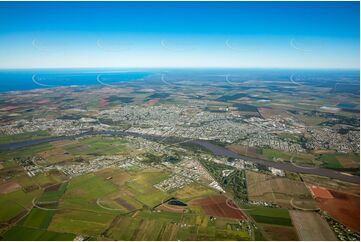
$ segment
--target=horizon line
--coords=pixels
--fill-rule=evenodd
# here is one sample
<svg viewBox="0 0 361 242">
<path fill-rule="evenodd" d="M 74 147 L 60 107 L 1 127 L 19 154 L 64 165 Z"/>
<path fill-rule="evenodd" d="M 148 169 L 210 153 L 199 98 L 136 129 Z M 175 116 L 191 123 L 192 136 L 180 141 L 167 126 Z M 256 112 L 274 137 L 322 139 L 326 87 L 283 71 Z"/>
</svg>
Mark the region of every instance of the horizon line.
<svg viewBox="0 0 361 242">
<path fill-rule="evenodd" d="M 183 66 L 185 67 L 176 66 L 178 67 L 173 66 L 155 67 L 149 67 L 145 66 L 141 67 L 103 67 L 98 67 L 3 67 L 5 68 L 0 67 L 0 71 L 5 70 L 54 70 L 59 69 L 57 70 L 66 69 L 257 69 L 280 70 L 346 70 L 361 71 L 360 67 L 355 68 L 353 67 L 297 67 L 232 67 L 212 66 L 206 67 L 202 66 L 196 67 L 191 67 Z"/>
</svg>

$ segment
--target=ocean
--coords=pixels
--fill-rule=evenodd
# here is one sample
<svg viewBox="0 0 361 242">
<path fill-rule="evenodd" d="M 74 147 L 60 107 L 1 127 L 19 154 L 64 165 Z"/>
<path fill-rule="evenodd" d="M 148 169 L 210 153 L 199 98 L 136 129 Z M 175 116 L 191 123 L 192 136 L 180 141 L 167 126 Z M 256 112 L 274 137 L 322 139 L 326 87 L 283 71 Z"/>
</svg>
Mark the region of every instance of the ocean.
<svg viewBox="0 0 361 242">
<path fill-rule="evenodd" d="M 116 70 L 74 69 L 71 70 L 67 69 L 49 69 L 45 70 L 0 70 L 0 92 L 28 90 L 43 88 L 47 88 L 63 86 L 70 86 L 103 85 L 113 85 L 117 83 L 138 80 L 144 78 L 150 74 L 150 72 L 134 70 Z"/>
</svg>

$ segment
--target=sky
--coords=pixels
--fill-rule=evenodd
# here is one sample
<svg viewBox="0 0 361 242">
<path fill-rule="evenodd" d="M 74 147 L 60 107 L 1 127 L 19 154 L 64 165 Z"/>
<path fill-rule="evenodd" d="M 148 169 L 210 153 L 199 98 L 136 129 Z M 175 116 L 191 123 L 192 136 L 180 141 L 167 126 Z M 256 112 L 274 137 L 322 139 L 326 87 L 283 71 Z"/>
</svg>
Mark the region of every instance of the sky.
<svg viewBox="0 0 361 242">
<path fill-rule="evenodd" d="M 360 69 L 360 9 L 359 2 L 0 2 L 0 68 L 33 68 L 124 67 L 128 68 L 161 67 L 187 67 L 274 68 L 317 68 Z"/>
</svg>

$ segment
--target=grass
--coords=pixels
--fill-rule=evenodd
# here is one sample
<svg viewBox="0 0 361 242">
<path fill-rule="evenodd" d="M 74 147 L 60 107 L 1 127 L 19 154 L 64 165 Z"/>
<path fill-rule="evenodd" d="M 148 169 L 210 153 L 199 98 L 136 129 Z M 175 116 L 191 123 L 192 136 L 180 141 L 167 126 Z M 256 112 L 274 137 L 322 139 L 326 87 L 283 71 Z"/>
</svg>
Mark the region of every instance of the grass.
<svg viewBox="0 0 361 242">
<path fill-rule="evenodd" d="M 97 212 L 104 212 L 104 209 L 100 208 L 96 203 L 97 199 L 105 197 L 107 195 L 117 191 L 117 187 L 115 185 L 101 177 L 97 176 L 93 174 L 87 174 L 85 175 L 76 177 L 71 180 L 67 186 L 65 193 L 60 200 L 59 206 L 71 209 L 87 210 Z"/>
<path fill-rule="evenodd" d="M 322 154 L 319 159 L 323 162 L 323 166 L 327 168 L 335 169 L 336 168 L 342 168 L 342 167 L 335 154 Z"/>
<path fill-rule="evenodd" d="M 315 159 L 314 155 L 307 153 L 301 153 L 293 154 L 273 149 L 268 148 L 266 149 L 262 149 L 262 156 L 267 159 L 270 160 L 280 158 L 286 161 L 289 161 L 293 156 L 293 160 L 296 162 L 298 161 L 307 164 L 313 164 L 313 160 Z"/>
<path fill-rule="evenodd" d="M 126 183 L 129 190 L 133 193 L 137 200 L 141 202 L 149 207 L 157 206 L 161 201 L 170 197 L 170 195 L 157 189 L 152 185 L 154 185 L 168 178 L 169 174 L 165 172 L 153 171 L 147 171 L 145 172 L 136 173 L 133 179 Z"/>
<path fill-rule="evenodd" d="M 39 201 L 43 202 L 46 201 L 58 201 L 62 196 L 64 194 L 68 183 L 62 183 L 59 188 L 55 191 L 45 191 L 38 200 Z"/>
<path fill-rule="evenodd" d="M 33 208 L 29 214 L 22 220 L 17 224 L 25 227 L 43 229 L 47 229 L 49 225 L 54 214 L 54 211 L 49 211 L 36 208 Z"/>
<path fill-rule="evenodd" d="M 191 200 L 194 199 L 206 196 L 216 195 L 219 193 L 215 191 L 214 190 L 204 186 L 200 185 L 196 183 L 192 183 L 176 191 L 174 195 L 175 195 L 176 198 L 181 200 L 182 201 L 186 202 Z"/>
<path fill-rule="evenodd" d="M 7 208 L 5 209 L 0 209 L 0 222 L 5 222 L 13 218 L 20 213 L 26 209 L 24 208 L 30 208 L 32 205 L 32 199 L 37 196 L 38 196 L 40 192 L 39 190 L 27 193 L 21 190 L 20 190 L 13 192 L 3 195 L 0 196 L 0 207 L 3 208 Z"/>
<path fill-rule="evenodd" d="M 78 143 L 67 145 L 63 148 L 66 150 L 71 154 L 74 155 L 110 155 L 117 154 L 125 151 L 126 150 L 126 146 L 125 145 L 126 141 L 108 137 L 94 136 L 96 137 L 90 137 L 82 139 L 80 139 Z"/>
<path fill-rule="evenodd" d="M 75 235 L 74 234 L 66 233 L 58 233 L 56 232 L 39 229 L 29 228 L 21 226 L 14 226 L 3 235 L 4 240 L 13 241 L 22 241 L 26 240 L 31 241 L 31 240 L 36 241 L 34 240 L 51 241 L 70 241 L 74 239 Z"/>
<path fill-rule="evenodd" d="M 247 213 L 252 216 L 255 220 L 256 222 L 261 223 L 274 224 L 279 225 L 292 226 L 292 222 L 287 209 L 279 208 L 256 207 L 255 207 L 254 206 L 254 210 L 248 210 Z"/>
<path fill-rule="evenodd" d="M 110 224 L 116 216 L 115 214 L 109 214 L 103 211 L 107 210 L 101 210 L 104 212 L 97 212 L 85 210 L 63 210 L 57 212 L 54 216 L 52 221 L 49 227 L 49 230 L 60 232 L 70 232 L 76 234 L 81 234 L 91 236 L 97 236 L 101 234 Z"/>
<path fill-rule="evenodd" d="M 284 160 L 290 160 L 290 159 L 292 156 L 283 152 L 273 149 L 262 149 L 262 155 L 266 156 L 267 159 L 272 160 L 275 158 L 282 158 Z"/>
<path fill-rule="evenodd" d="M 36 131 L 32 132 L 28 132 L 17 134 L 12 135 L 0 136 L 0 144 L 13 143 L 22 141 L 27 140 L 32 140 L 49 137 L 50 135 L 48 132 L 44 131 Z"/>
<path fill-rule="evenodd" d="M 180 213 L 162 212 L 153 212 L 147 211 L 139 212 L 133 215 L 122 215 L 116 218 L 105 235 L 112 240 L 249 240 L 250 238 L 246 230 L 236 230 L 239 228 L 239 224 L 237 220 L 217 218 L 216 222 L 210 221 L 208 216 L 202 214 L 196 209 L 192 209 L 189 213 L 179 214 Z"/>
<path fill-rule="evenodd" d="M 45 187 L 51 185 L 57 184 L 62 182 L 64 179 L 64 177 L 59 175 L 42 173 L 43 174 L 38 174 L 35 176 L 31 177 L 32 182 L 40 186 L 41 187 Z"/>
<path fill-rule="evenodd" d="M 10 159 L 12 160 L 7 160 L 1 163 L 1 164 L 3 167 L 4 168 L 10 168 L 18 166 L 16 162 L 17 161 Z"/>
<path fill-rule="evenodd" d="M 44 151 L 51 149 L 53 146 L 49 143 L 45 143 L 43 144 L 35 145 L 27 147 L 16 149 L 17 150 L 0 151 L 0 155 L 1 159 L 6 160 L 7 160 L 15 158 L 24 158 L 33 156 L 38 153 Z"/>
</svg>

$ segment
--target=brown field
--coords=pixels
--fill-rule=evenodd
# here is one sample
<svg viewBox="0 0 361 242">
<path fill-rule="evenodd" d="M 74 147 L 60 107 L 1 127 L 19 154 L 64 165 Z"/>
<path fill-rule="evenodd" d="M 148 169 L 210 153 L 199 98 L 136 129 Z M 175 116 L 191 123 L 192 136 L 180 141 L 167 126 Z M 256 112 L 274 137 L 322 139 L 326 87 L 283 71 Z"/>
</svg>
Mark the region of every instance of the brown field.
<svg viewBox="0 0 361 242">
<path fill-rule="evenodd" d="M 49 186 L 44 189 L 45 192 L 57 191 L 61 185 L 62 184 L 57 184 Z"/>
<path fill-rule="evenodd" d="M 21 188 L 21 187 L 17 182 L 11 181 L 9 182 L 5 182 L 7 183 L 0 184 L 0 194 L 6 194 L 17 190 Z"/>
<path fill-rule="evenodd" d="M 315 150 L 314 153 L 317 154 L 333 154 L 337 152 L 334 150 Z"/>
<path fill-rule="evenodd" d="M 293 227 L 276 225 L 265 224 L 261 224 L 262 229 L 267 233 L 267 238 L 268 240 L 279 241 L 297 241 L 298 239 L 297 233 Z"/>
<path fill-rule="evenodd" d="M 159 102 L 160 99 L 158 98 L 154 99 L 152 99 L 148 101 L 148 102 L 144 104 L 145 107 L 152 106 Z"/>
<path fill-rule="evenodd" d="M 337 156 L 336 158 L 344 168 L 355 168 L 359 167 L 359 163 L 350 157 L 348 156 Z"/>
<path fill-rule="evenodd" d="M 184 206 L 180 206 L 165 204 L 163 204 L 155 208 L 158 209 L 160 209 L 158 210 L 169 212 L 182 213 L 184 212 L 186 207 Z"/>
<path fill-rule="evenodd" d="M 293 117 L 293 115 L 287 111 L 282 109 L 277 108 L 261 107 L 262 108 L 258 108 L 258 111 L 263 118 L 266 119 L 277 117 L 289 118 Z"/>
<path fill-rule="evenodd" d="M 325 199 L 332 199 L 333 197 L 333 196 L 330 191 L 325 188 L 315 186 L 311 186 L 310 190 L 312 195 L 314 196 L 312 197 L 315 197 Z"/>
<path fill-rule="evenodd" d="M 191 200 L 188 204 L 190 206 L 200 206 L 204 211 L 207 215 L 218 217 L 232 218 L 237 219 L 245 220 L 246 216 L 239 210 L 238 210 L 236 205 L 231 201 L 228 202 L 230 205 L 227 204 L 227 198 L 223 196 L 219 195 L 221 196 L 212 196 L 207 198 Z"/>
<path fill-rule="evenodd" d="M 355 184 L 341 181 L 325 177 L 318 176 L 316 175 L 304 174 L 300 174 L 305 183 L 305 184 L 314 185 L 322 187 L 333 190 L 342 191 L 346 191 L 355 195 L 359 195 L 360 193 L 360 188 L 359 184 Z"/>
<path fill-rule="evenodd" d="M 291 210 L 290 213 L 292 221 L 300 239 L 300 240 L 305 241 L 313 240 L 320 241 L 329 240 L 333 241 L 337 240 L 335 235 L 327 223 L 318 213 L 314 212 L 308 212 L 293 210 Z"/>
<path fill-rule="evenodd" d="M 101 98 L 99 101 L 99 103 L 100 107 L 104 107 L 108 106 L 109 103 L 108 102 L 105 98 Z"/>
<path fill-rule="evenodd" d="M 332 190 L 328 190 L 329 194 L 325 197 L 325 192 L 320 192 L 322 188 L 311 186 L 310 189 L 312 191 L 313 195 L 318 207 L 323 210 L 327 212 L 328 214 L 339 222 L 352 229 L 356 231 L 360 231 L 360 197 L 356 196 L 350 194 Z"/>
<path fill-rule="evenodd" d="M 274 203 L 286 208 L 292 208 L 291 199 L 296 203 L 302 202 L 302 207 L 308 209 L 315 208 L 315 204 L 309 191 L 305 185 L 301 182 L 292 180 L 282 177 L 278 177 L 260 173 L 255 172 L 247 171 L 246 175 L 247 181 L 247 186 L 248 196 L 249 200 L 254 201 L 262 201 Z"/>
<path fill-rule="evenodd" d="M 54 141 L 56 142 L 52 142 L 53 148 L 39 153 L 38 156 L 42 157 L 46 162 L 40 161 L 37 162 L 37 164 L 42 165 L 54 164 L 56 163 L 63 162 L 72 161 L 74 157 L 71 155 L 66 153 L 66 152 L 63 147 L 72 143 L 74 142 L 72 141 Z"/>
<path fill-rule="evenodd" d="M 242 145 L 233 144 L 231 145 L 227 145 L 226 148 L 236 153 L 243 155 L 247 155 L 251 157 L 260 157 L 260 155 L 256 153 L 256 148 L 252 147 L 250 147 Z"/>
<path fill-rule="evenodd" d="M 119 197 L 115 199 L 116 202 L 123 207 L 130 211 L 134 210 L 135 208 L 130 204 L 121 198 Z"/>
</svg>

